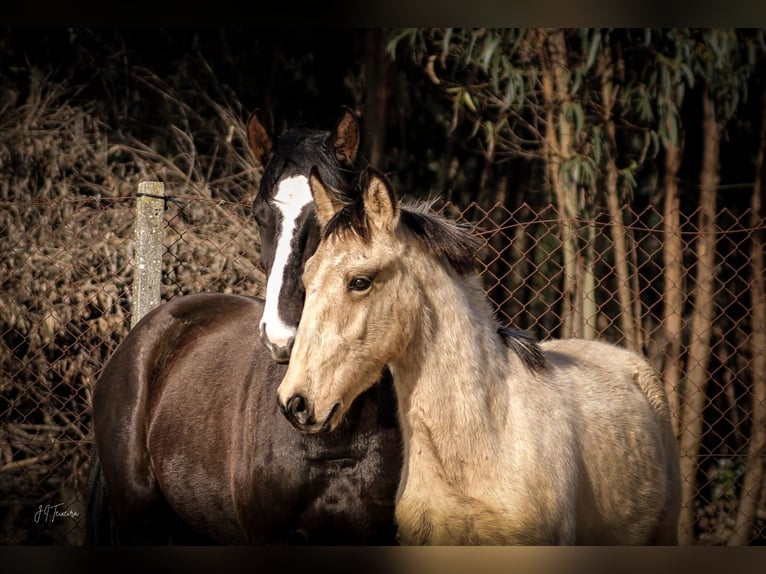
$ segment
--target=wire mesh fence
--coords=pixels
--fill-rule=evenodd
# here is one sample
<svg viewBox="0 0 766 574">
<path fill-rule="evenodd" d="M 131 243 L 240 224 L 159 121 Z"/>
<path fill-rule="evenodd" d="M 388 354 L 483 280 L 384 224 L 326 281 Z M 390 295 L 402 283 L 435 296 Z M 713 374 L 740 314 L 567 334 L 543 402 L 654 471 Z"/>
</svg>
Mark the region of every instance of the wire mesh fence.
<svg viewBox="0 0 766 574">
<path fill-rule="evenodd" d="M 0 542 L 7 544 L 45 544 L 76 545 L 82 543 L 87 466 L 92 440 L 90 428 L 90 392 L 103 364 L 130 329 L 134 193 L 118 197 L 62 198 L 46 202 L 0 202 L 0 507 Z M 695 212 L 682 217 L 680 259 L 682 271 L 680 329 L 672 338 L 668 330 L 667 280 L 668 252 L 662 212 L 652 206 L 639 211 L 625 205 L 618 233 L 607 213 L 595 213 L 581 220 L 563 222 L 554 206 L 455 205 L 448 203 L 440 207 L 446 214 L 473 227 L 486 241 L 478 254 L 485 288 L 501 320 L 543 338 L 565 336 L 596 337 L 639 348 L 662 374 L 676 351 L 682 372 L 678 383 L 668 389 L 677 412 L 677 432 L 682 435 L 690 344 L 693 340 L 695 248 L 699 234 Z M 693 476 L 682 477 L 695 486 L 693 499 L 685 503 L 694 520 L 686 538 L 699 545 L 726 544 L 732 540 L 738 511 L 745 500 L 755 503 L 744 540 L 751 545 L 766 543 L 766 500 L 763 481 L 746 493 L 743 488 L 745 473 L 764 464 L 764 452 L 748 451 L 758 430 L 756 412 L 766 405 L 753 403 L 755 385 L 764 383 L 754 374 L 753 330 L 765 318 L 753 316 L 753 245 L 762 247 L 763 225 L 748 212 L 720 211 L 716 220 L 715 298 L 703 412 L 695 413 L 703 428 Z M 209 197 L 171 196 L 166 203 L 161 300 L 203 291 L 264 295 L 264 275 L 259 266 L 258 234 L 249 214 L 249 202 L 219 201 Z M 562 224 L 574 230 L 573 267 L 567 267 L 562 246 Z M 574 272 L 575 283 L 567 282 L 567 273 Z"/>
</svg>

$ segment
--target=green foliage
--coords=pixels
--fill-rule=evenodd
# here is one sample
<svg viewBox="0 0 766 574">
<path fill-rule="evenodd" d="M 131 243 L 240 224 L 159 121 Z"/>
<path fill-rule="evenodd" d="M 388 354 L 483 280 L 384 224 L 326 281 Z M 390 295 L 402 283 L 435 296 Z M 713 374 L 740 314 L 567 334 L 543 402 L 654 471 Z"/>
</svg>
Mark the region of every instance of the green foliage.
<svg viewBox="0 0 766 574">
<path fill-rule="evenodd" d="M 468 138 L 488 156 L 524 157 L 534 161 L 546 161 L 543 153 L 546 129 L 568 129 L 574 138 L 574 155 L 563 159 L 562 169 L 567 180 L 581 187 L 597 189 L 608 162 L 617 162 L 621 188 L 630 192 L 637 184 L 637 175 L 644 161 L 654 158 L 663 145 L 679 146 L 684 129 L 683 118 L 685 96 L 702 82 L 711 90 L 718 120 L 725 124 L 744 103 L 757 60 L 763 57 L 763 30 L 656 28 L 616 30 L 587 28 L 550 31 L 535 29 L 449 28 L 395 31 L 390 47 L 406 44 L 415 60 L 429 61 L 453 109 L 452 130 L 462 123 L 470 126 Z M 542 96 L 541 71 L 550 64 L 548 38 L 562 32 L 565 43 L 564 67 L 559 71 L 557 88 L 564 88 L 564 96 L 546 107 Z M 600 82 L 609 80 L 618 94 L 613 108 L 604 114 Z M 617 141 L 609 143 L 602 125 L 607 121 L 615 123 Z M 549 112 L 554 119 L 554 126 L 545 123 Z M 635 148 L 633 142 L 642 142 L 643 148 Z"/>
<path fill-rule="evenodd" d="M 717 121 L 723 125 L 733 117 L 741 101 L 747 101 L 748 81 L 755 68 L 757 60 L 757 42 L 762 43 L 762 31 L 751 33 L 729 28 L 713 28 L 694 32 L 695 44 L 693 71 L 706 82 L 715 110 Z"/>
<path fill-rule="evenodd" d="M 573 101 L 565 102 L 561 107 L 561 115 L 564 121 L 568 122 L 573 125 L 576 132 L 580 132 L 584 130 L 585 126 L 585 117 L 581 102 Z"/>
<path fill-rule="evenodd" d="M 711 479 L 711 491 L 712 501 L 717 501 L 721 499 L 737 501 L 737 497 L 736 493 L 739 482 L 746 469 L 746 465 L 744 461 L 739 461 L 735 462 L 732 458 L 726 457 L 722 457 L 716 460 L 716 465 L 712 467 L 710 471 Z"/>
<path fill-rule="evenodd" d="M 414 60 L 419 59 L 426 49 L 423 31 L 417 28 L 405 28 L 392 31 L 387 42 L 386 51 L 392 59 L 396 59 L 398 50 L 404 43 L 406 49 Z"/>
</svg>

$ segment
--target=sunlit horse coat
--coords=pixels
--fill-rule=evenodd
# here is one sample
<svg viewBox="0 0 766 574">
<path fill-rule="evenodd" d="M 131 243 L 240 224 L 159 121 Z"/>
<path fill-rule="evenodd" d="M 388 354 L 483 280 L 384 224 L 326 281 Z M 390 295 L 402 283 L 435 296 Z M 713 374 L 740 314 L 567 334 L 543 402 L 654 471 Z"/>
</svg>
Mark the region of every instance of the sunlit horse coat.
<svg viewBox="0 0 766 574">
<path fill-rule="evenodd" d="M 405 445 L 405 461 L 397 496 L 396 519 L 403 544 L 675 544 L 680 498 L 678 459 L 665 389 L 650 365 L 640 355 L 607 343 L 574 339 L 537 342 L 499 325 L 472 268 L 479 243 L 473 236 L 424 208 L 400 207 L 385 177 L 371 170 L 364 196 L 347 205 L 333 199 L 316 173 L 310 178 L 318 213 L 324 226 L 323 237 L 303 276 L 308 295 L 288 370 L 277 394 L 284 413 L 297 428 L 307 432 L 324 432 L 337 427 L 359 394 L 369 388 L 383 364 L 391 366 Z"/>
</svg>

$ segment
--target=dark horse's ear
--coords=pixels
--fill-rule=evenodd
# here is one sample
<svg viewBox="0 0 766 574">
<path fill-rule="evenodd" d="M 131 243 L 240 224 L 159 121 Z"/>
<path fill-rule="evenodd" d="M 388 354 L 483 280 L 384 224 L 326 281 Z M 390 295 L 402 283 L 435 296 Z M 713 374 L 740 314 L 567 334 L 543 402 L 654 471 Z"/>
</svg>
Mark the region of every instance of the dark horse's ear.
<svg viewBox="0 0 766 574">
<path fill-rule="evenodd" d="M 271 137 L 268 131 L 263 125 L 258 116 L 259 110 L 255 109 L 250 115 L 247 122 L 247 134 L 249 146 L 254 158 L 261 166 L 265 166 L 271 158 L 273 146 Z"/>
<path fill-rule="evenodd" d="M 356 117 L 352 110 L 346 106 L 341 106 L 341 115 L 334 128 L 329 138 L 329 142 L 335 153 L 336 158 L 342 163 L 353 165 L 355 161 L 359 146 L 360 139 L 359 132 L 359 125 Z"/>
<path fill-rule="evenodd" d="M 324 227 L 336 213 L 342 209 L 342 203 L 336 200 L 320 178 L 318 168 L 312 165 L 309 176 L 309 183 L 318 219 L 321 227 Z"/>
<path fill-rule="evenodd" d="M 367 182 L 363 194 L 363 201 L 365 216 L 372 225 L 386 231 L 392 232 L 395 228 L 399 217 L 398 203 L 395 194 L 388 178 L 382 173 L 371 167 L 367 167 Z"/>
</svg>

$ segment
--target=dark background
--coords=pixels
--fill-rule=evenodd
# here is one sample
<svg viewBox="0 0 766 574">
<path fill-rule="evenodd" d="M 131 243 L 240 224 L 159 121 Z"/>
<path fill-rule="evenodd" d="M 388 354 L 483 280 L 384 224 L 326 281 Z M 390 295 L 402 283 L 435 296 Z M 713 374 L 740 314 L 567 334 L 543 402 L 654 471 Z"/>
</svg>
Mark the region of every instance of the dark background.
<svg viewBox="0 0 766 574">
<path fill-rule="evenodd" d="M 461 122 L 451 131 L 452 103 L 444 89 L 427 80 L 423 62 L 399 46 L 393 60 L 386 51 L 389 29 L 345 26 L 227 27 L 71 27 L 42 28 L 22 26 L 0 29 L 0 102 L 6 109 L 24 103 L 28 94 L 30 70 L 39 70 L 48 82 L 63 82 L 71 88 L 72 99 L 93 106 L 116 140 L 126 137 L 147 143 L 160 153 L 167 151 L 170 127 L 185 122 L 172 99 L 183 101 L 202 124 L 190 126 L 203 148 L 206 138 L 216 138 L 212 124 L 204 125 L 212 101 L 234 108 L 244 122 L 250 111 L 260 108 L 276 133 L 291 126 L 331 129 L 342 104 L 357 110 L 363 126 L 362 151 L 365 160 L 388 173 L 400 193 L 421 196 L 439 195 L 462 202 L 494 198 L 494 184 L 507 177 L 509 193 L 505 203 L 511 208 L 523 202 L 544 204 L 552 200 L 535 164 L 515 158 L 493 166 L 489 178 L 481 179 L 483 162 L 477 137 L 471 137 L 470 125 Z M 763 62 L 749 80 L 749 97 L 739 107 L 735 118 L 728 123 L 721 149 L 721 184 L 730 187 L 719 194 L 720 203 L 738 209 L 749 205 L 748 183 L 752 182 L 764 85 Z M 681 197 L 692 209 L 696 204 L 701 151 L 699 95 L 691 92 L 684 99 L 682 115 L 687 144 L 681 169 Z M 660 155 L 642 168 L 633 201 L 659 203 L 655 192 L 659 179 Z"/>
</svg>

